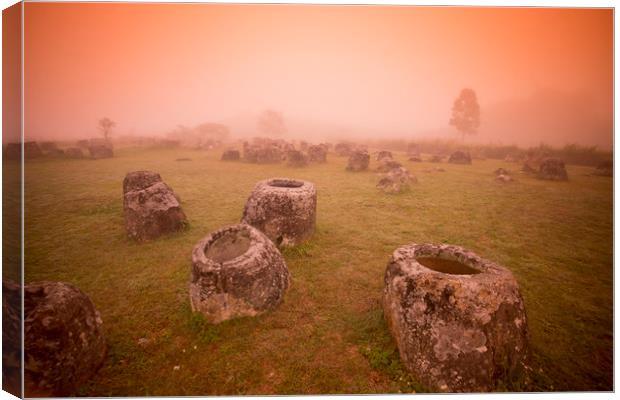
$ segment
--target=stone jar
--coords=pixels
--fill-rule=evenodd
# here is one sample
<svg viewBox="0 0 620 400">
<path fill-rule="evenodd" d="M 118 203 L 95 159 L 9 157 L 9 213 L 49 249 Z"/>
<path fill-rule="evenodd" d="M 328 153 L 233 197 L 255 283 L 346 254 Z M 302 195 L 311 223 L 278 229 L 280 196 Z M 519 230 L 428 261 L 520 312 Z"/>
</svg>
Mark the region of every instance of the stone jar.
<svg viewBox="0 0 620 400">
<path fill-rule="evenodd" d="M 223 161 L 235 161 L 240 160 L 241 156 L 239 151 L 237 150 L 230 149 L 225 151 L 224 151 L 221 157 L 222 162 Z"/>
<path fill-rule="evenodd" d="M 316 221 L 317 193 L 315 187 L 311 182 L 284 178 L 272 178 L 257 183 L 245 205 L 242 221 L 257 228 L 264 233 L 278 246 L 290 246 L 299 244 L 309 239 L 314 232 Z"/>
<path fill-rule="evenodd" d="M 192 310 L 202 313 L 210 323 L 218 323 L 232 318 L 257 315 L 277 307 L 282 302 L 290 280 L 289 272 L 284 260 L 276 246 L 260 231 L 246 224 L 239 224 L 223 228 L 210 234 L 198 242 L 192 252 L 192 265 L 189 295 Z"/>
<path fill-rule="evenodd" d="M 561 159 L 557 158 L 545 158 L 540 163 L 537 175 L 538 179 L 551 180 L 564 181 L 568 180 L 568 175 L 564 163 Z"/>
<path fill-rule="evenodd" d="M 168 185 L 164 183 L 158 173 L 149 171 L 138 171 L 127 174 L 123 182 L 123 199 L 125 226 L 128 236 L 138 241 L 146 241 L 155 239 L 163 235 L 181 230 L 187 227 L 187 218 L 182 210 L 177 196 Z"/>
<path fill-rule="evenodd" d="M 385 176 L 381 178 L 376 187 L 387 193 L 399 193 L 410 188 L 410 184 L 417 183 L 417 178 L 411 174 L 406 168 L 402 167 L 398 167 L 389 171 Z"/>
<path fill-rule="evenodd" d="M 435 390 L 447 392 L 481 392 L 494 390 L 499 380 L 522 378 L 528 350 L 528 331 L 526 313 L 518 284 L 510 271 L 467 250 L 457 246 L 430 244 L 410 244 L 398 248 L 393 254 L 386 269 L 383 302 L 384 313 L 390 330 L 396 341 L 402 362 L 417 378 L 420 382 Z"/>
<path fill-rule="evenodd" d="M 324 143 L 320 145 L 310 145 L 307 150 L 308 157 L 308 161 L 318 163 L 325 163 L 327 160 L 327 147 Z"/>
<path fill-rule="evenodd" d="M 471 164 L 472 162 L 471 158 L 470 153 L 465 151 L 458 150 L 456 151 L 450 155 L 448 162 L 450 163 L 457 164 Z"/>
<path fill-rule="evenodd" d="M 348 162 L 346 169 L 348 171 L 352 171 L 356 172 L 368 170 L 370 160 L 370 156 L 367 151 L 363 150 L 358 150 L 351 152 L 349 157 Z"/>
<path fill-rule="evenodd" d="M 70 396 L 94 375 L 103 362 L 106 354 L 106 347 L 102 320 L 89 297 L 73 285 L 61 282 L 36 282 L 24 286 L 24 350 L 25 354 L 24 373 L 25 396 L 32 397 Z"/>
</svg>

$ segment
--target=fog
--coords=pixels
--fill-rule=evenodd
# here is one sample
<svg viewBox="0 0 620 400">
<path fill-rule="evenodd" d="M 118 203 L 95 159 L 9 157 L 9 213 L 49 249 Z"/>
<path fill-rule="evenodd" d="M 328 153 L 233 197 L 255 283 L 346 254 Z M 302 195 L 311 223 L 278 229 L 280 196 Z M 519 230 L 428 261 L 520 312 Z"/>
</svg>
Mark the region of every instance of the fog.
<svg viewBox="0 0 620 400">
<path fill-rule="evenodd" d="M 105 115 L 118 123 L 112 135 L 164 135 L 180 124 L 191 127 L 206 122 L 225 123 L 236 136 L 258 135 L 256 119 L 265 108 L 281 111 L 288 129 L 287 137 L 318 141 L 328 138 L 461 138 L 448 123 L 453 102 L 463 87 L 475 89 L 480 106 L 480 131 L 466 141 L 527 145 L 576 143 L 611 148 L 613 133 L 613 10 L 574 9 L 350 6 L 67 3 L 25 3 L 25 133 L 27 139 L 78 139 L 98 136 L 97 121 Z"/>
</svg>

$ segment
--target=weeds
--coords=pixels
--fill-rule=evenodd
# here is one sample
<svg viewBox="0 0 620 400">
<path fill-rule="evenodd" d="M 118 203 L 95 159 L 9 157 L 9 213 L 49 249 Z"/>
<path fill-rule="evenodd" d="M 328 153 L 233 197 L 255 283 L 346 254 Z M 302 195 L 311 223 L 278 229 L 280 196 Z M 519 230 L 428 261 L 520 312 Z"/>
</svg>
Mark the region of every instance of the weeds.
<svg viewBox="0 0 620 400">
<path fill-rule="evenodd" d="M 311 244 L 307 242 L 294 246 L 282 247 L 281 252 L 285 257 L 300 258 L 311 257 L 313 248 Z"/>
<path fill-rule="evenodd" d="M 204 345 L 210 344 L 219 340 L 220 338 L 220 334 L 218 326 L 213 324 L 209 323 L 204 316 L 200 313 L 196 312 L 192 312 L 188 319 L 188 325 L 189 329 L 197 338 L 198 342 Z"/>
</svg>

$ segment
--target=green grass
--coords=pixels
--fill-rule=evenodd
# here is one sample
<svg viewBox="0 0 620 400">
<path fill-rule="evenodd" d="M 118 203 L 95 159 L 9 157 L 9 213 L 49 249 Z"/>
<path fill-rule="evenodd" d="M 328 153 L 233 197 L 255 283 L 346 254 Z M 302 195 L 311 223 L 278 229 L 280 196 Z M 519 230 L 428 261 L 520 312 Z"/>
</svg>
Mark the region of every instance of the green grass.
<svg viewBox="0 0 620 400">
<path fill-rule="evenodd" d="M 446 172 L 422 173 L 431 164 L 407 162 L 403 154 L 396 154 L 420 181 L 407 193 L 387 195 L 374 188 L 379 178 L 374 172 L 353 173 L 345 171 L 346 160 L 330 154 L 327 164 L 295 169 L 280 165 L 259 165 L 219 161 L 220 151 L 120 149 L 112 160 L 33 160 L 26 163 L 25 281 L 56 280 L 71 282 L 90 295 L 103 317 L 110 352 L 103 367 L 77 394 L 92 396 L 371 393 L 426 391 L 404 370 L 383 319 L 380 303 L 385 266 L 391 253 L 400 245 L 415 242 L 443 242 L 461 245 L 512 270 L 521 287 L 529 318 L 533 370 L 530 384 L 523 390 L 612 390 L 612 179 L 588 175 L 590 168 L 568 166 L 570 182 L 546 182 L 518 174 L 516 183 L 504 185 L 494 182 L 492 171 L 501 166 L 515 171 L 518 166 L 498 161 L 476 161 L 470 166 L 443 164 Z M 212 326 L 190 311 L 188 296 L 191 250 L 198 240 L 221 226 L 239 222 L 245 201 L 257 180 L 278 176 L 312 180 L 318 191 L 317 231 L 308 243 L 283 251 L 293 280 L 280 308 L 255 318 L 243 318 Z M 136 244 L 125 236 L 122 212 L 122 180 L 127 172 L 145 169 L 157 170 L 180 197 L 191 228 L 146 244 Z M 179 157 L 190 157 L 192 162 L 174 162 Z M 148 344 L 137 344 L 144 337 Z"/>
</svg>

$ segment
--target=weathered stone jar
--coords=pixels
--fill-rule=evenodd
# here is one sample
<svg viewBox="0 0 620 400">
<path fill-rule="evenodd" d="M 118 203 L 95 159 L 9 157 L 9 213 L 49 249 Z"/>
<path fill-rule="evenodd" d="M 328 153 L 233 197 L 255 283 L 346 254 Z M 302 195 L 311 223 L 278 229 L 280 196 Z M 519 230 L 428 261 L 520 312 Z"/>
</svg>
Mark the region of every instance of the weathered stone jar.
<svg viewBox="0 0 620 400">
<path fill-rule="evenodd" d="M 377 185 L 377 187 L 387 193 L 399 193 L 409 188 L 412 183 L 417 183 L 417 178 L 411 174 L 408 170 L 402 167 L 398 167 L 390 171 L 381 179 Z"/>
<path fill-rule="evenodd" d="M 471 158 L 470 153 L 465 151 L 458 150 L 456 151 L 450 155 L 448 162 L 450 163 L 457 164 L 471 164 L 472 162 Z"/>
<path fill-rule="evenodd" d="M 240 160 L 241 156 L 239 150 L 230 149 L 228 150 L 224 151 L 221 157 L 222 162 L 223 161 L 235 161 Z"/>
<path fill-rule="evenodd" d="M 564 163 L 561 159 L 555 158 L 546 158 L 541 161 L 537 175 L 538 179 L 552 180 L 563 181 L 568 180 L 568 175 Z"/>
<path fill-rule="evenodd" d="M 289 284 L 289 272 L 284 260 L 276 246 L 261 232 L 245 223 L 223 228 L 210 234 L 198 242 L 192 251 L 192 267 L 189 294 L 192 310 L 201 312 L 211 324 L 238 317 L 257 315 L 274 308 L 281 303 Z"/>
<path fill-rule="evenodd" d="M 91 378 L 104 361 L 106 350 L 102 319 L 89 297 L 77 288 L 67 283 L 59 282 L 39 282 L 25 285 L 24 290 L 24 374 L 25 396 L 30 397 L 72 396 L 77 389 Z"/>
<path fill-rule="evenodd" d="M 363 150 L 357 150 L 352 152 L 351 151 L 346 169 L 348 171 L 355 171 L 353 172 L 363 171 L 367 170 L 369 165 L 370 160 L 370 156 L 367 151 Z"/>
<path fill-rule="evenodd" d="M 162 181 L 161 177 L 158 173 L 149 171 L 135 171 L 127 174 L 123 182 L 125 226 L 128 236 L 138 241 L 146 241 L 155 239 L 162 235 L 182 230 L 187 226 L 187 220 L 176 195 L 168 185 Z"/>
<path fill-rule="evenodd" d="M 294 150 L 289 150 L 287 153 L 287 165 L 293 167 L 302 167 L 307 166 L 308 162 L 308 159 L 306 155 L 300 151 Z"/>
<path fill-rule="evenodd" d="M 316 219 L 317 194 L 314 186 L 311 182 L 284 178 L 272 178 L 257 183 L 252 193 L 245 204 L 242 221 L 257 228 L 264 233 L 278 246 L 290 246 L 299 244 L 310 238 L 315 229 Z"/>
<path fill-rule="evenodd" d="M 386 269 L 383 302 L 384 312 L 389 328 L 397 343 L 402 361 L 420 382 L 438 391 L 453 392 L 480 392 L 493 390 L 500 379 L 518 379 L 524 365 L 528 349 L 528 333 L 526 313 L 518 285 L 510 271 L 492 262 L 482 259 L 473 253 L 458 246 L 426 244 L 411 244 L 398 248 L 393 254 Z"/>
<path fill-rule="evenodd" d="M 318 145 L 312 145 L 308 146 L 307 150 L 308 156 L 308 162 L 325 163 L 327 160 L 327 145 L 323 144 Z"/>
</svg>

